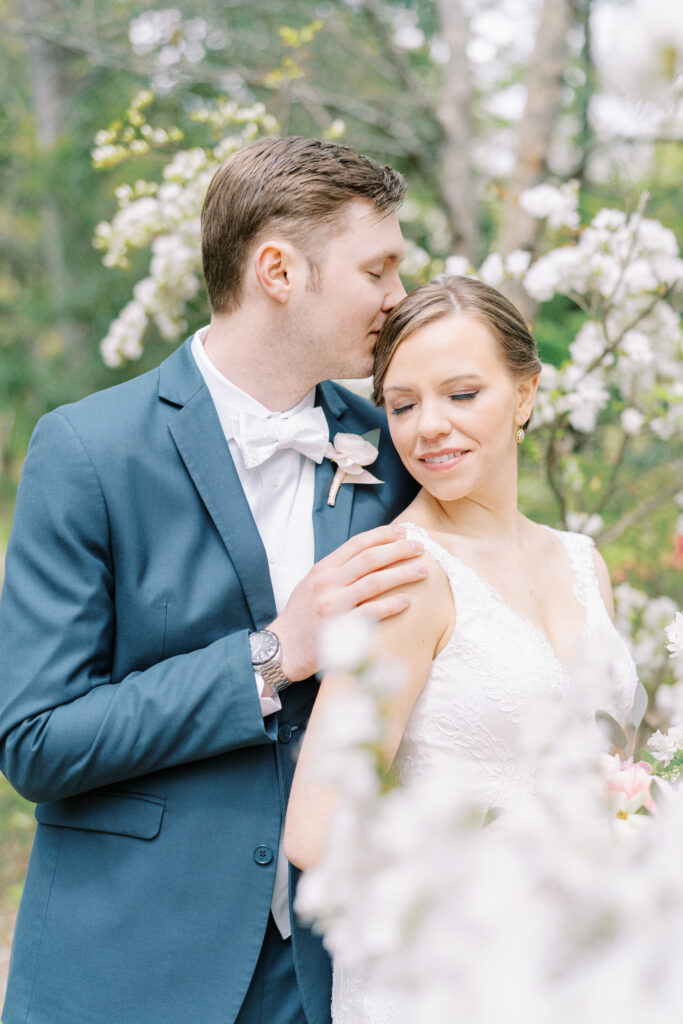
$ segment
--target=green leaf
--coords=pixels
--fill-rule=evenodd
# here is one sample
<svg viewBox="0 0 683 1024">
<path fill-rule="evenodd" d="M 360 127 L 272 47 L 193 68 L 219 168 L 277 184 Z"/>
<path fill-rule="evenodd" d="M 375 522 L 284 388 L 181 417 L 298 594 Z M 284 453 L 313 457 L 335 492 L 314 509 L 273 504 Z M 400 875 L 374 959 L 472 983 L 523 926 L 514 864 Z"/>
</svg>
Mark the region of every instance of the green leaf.
<svg viewBox="0 0 683 1024">
<path fill-rule="evenodd" d="M 483 820 L 482 827 L 484 828 L 491 824 L 496 820 L 504 813 L 504 809 L 501 807 L 493 806 L 488 809 Z"/>
<path fill-rule="evenodd" d="M 636 688 L 634 699 L 632 714 L 632 721 L 637 730 L 642 721 L 648 705 L 648 694 L 643 684 L 639 682 Z"/>
<path fill-rule="evenodd" d="M 362 435 L 362 438 L 377 448 L 379 447 L 379 442 L 381 431 L 379 427 Z"/>
<path fill-rule="evenodd" d="M 625 750 L 628 743 L 627 737 L 623 729 L 615 719 L 607 712 L 599 710 L 595 713 L 595 720 L 606 738 L 610 743 L 610 745 L 618 750 Z"/>
</svg>

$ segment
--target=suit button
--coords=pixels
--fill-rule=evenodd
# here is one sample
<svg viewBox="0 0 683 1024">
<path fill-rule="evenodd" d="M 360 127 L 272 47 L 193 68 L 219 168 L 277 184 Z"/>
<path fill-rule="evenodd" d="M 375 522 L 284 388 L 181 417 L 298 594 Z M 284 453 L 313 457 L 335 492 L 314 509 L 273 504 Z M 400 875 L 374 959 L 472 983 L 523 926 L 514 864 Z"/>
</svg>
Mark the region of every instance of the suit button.
<svg viewBox="0 0 683 1024">
<path fill-rule="evenodd" d="M 287 724 L 284 724 L 279 726 L 278 733 L 278 740 L 282 743 L 287 743 L 290 741 L 292 734 L 292 730 L 291 726 Z"/>
<path fill-rule="evenodd" d="M 256 847 L 254 851 L 254 859 L 257 864 L 264 866 L 270 863 L 273 859 L 273 852 L 269 845 L 262 844 Z"/>
</svg>

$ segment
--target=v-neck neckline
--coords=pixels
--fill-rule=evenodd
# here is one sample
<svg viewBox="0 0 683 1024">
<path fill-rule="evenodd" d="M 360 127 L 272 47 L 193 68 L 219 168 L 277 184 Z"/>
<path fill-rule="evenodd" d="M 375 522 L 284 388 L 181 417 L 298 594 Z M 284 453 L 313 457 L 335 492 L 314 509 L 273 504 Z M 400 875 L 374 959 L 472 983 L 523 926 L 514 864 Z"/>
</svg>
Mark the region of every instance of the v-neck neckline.
<svg viewBox="0 0 683 1024">
<path fill-rule="evenodd" d="M 572 647 L 572 654 L 567 662 L 561 658 L 544 629 L 512 606 L 503 597 L 497 588 L 469 564 L 449 550 L 432 536 L 426 529 L 414 523 L 406 523 L 401 525 L 409 525 L 423 534 L 451 560 L 472 576 L 498 605 L 502 607 L 516 620 L 529 629 L 538 637 L 549 654 L 566 675 L 569 672 L 578 652 L 581 639 L 588 627 L 588 609 L 586 603 L 578 596 L 578 573 L 570 552 L 563 541 L 561 532 L 543 524 L 539 524 L 542 528 L 556 536 L 561 544 L 573 576 L 572 595 L 582 611 L 582 622 L 576 634 L 575 641 Z M 456 614 L 456 624 L 453 635 L 457 634 L 457 611 Z M 448 644 L 438 654 L 443 654 Z"/>
</svg>

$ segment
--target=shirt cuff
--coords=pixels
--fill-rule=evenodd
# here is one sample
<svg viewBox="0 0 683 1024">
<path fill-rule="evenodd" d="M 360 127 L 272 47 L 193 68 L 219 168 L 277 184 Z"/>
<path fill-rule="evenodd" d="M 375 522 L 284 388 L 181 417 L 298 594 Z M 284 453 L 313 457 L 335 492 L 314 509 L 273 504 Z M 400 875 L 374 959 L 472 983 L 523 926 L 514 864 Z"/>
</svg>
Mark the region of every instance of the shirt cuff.
<svg viewBox="0 0 683 1024">
<path fill-rule="evenodd" d="M 272 696 L 263 696 L 263 691 L 265 687 L 265 683 L 260 673 L 255 672 L 254 677 L 259 697 L 262 714 L 264 718 L 276 712 L 281 710 L 282 705 L 279 697 L 276 693 Z"/>
</svg>

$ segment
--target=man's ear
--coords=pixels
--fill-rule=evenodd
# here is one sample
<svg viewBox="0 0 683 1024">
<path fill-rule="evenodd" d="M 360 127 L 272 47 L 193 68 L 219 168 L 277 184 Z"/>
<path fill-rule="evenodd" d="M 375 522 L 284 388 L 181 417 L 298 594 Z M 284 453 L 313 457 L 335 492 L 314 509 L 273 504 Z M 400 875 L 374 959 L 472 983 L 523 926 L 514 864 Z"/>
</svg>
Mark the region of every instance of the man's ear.
<svg viewBox="0 0 683 1024">
<path fill-rule="evenodd" d="M 525 424 L 528 420 L 532 412 L 539 381 L 539 375 L 537 374 L 532 377 L 522 379 L 518 381 L 518 406 L 515 421 L 518 426 Z"/>
<path fill-rule="evenodd" d="M 283 240 L 268 240 L 260 245 L 255 251 L 252 264 L 257 281 L 264 293 L 274 300 L 283 304 L 289 301 L 297 262 L 295 251 L 289 243 Z"/>
</svg>

